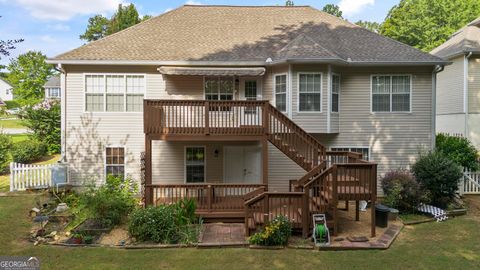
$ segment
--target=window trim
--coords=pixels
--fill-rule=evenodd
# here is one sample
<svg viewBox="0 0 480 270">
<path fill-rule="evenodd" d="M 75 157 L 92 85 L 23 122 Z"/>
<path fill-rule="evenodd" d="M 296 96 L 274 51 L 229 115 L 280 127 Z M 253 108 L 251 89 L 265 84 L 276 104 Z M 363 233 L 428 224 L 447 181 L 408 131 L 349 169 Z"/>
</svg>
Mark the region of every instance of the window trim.
<svg viewBox="0 0 480 270">
<path fill-rule="evenodd" d="M 137 111 L 139 112 L 131 111 L 127 111 L 126 98 L 126 89 L 124 93 L 124 111 L 106 111 L 106 76 L 111 75 L 118 75 L 125 76 L 125 81 L 127 76 L 143 76 L 145 89 L 144 94 L 144 100 L 148 99 L 147 92 L 147 73 L 128 73 L 118 72 L 120 73 L 112 72 L 98 72 L 94 73 L 83 73 L 83 113 L 106 114 L 114 114 L 118 113 L 127 114 L 143 114 L 143 111 Z M 103 100 L 104 98 L 104 111 L 97 111 L 93 112 L 91 111 L 87 111 L 86 106 L 86 77 L 90 75 L 95 75 L 93 76 L 104 75 L 105 90 Z M 126 85 L 125 83 L 125 89 Z"/>
<path fill-rule="evenodd" d="M 323 72 L 319 72 L 313 71 L 314 72 L 299 71 L 301 72 L 297 72 L 297 84 L 296 82 L 297 90 L 297 100 L 296 109 L 298 114 L 318 114 L 323 113 L 323 82 L 324 76 Z M 320 110 L 318 111 L 301 111 L 300 108 L 300 75 L 307 75 L 310 74 L 319 74 L 320 76 Z"/>
<path fill-rule="evenodd" d="M 373 161 L 372 157 L 372 153 L 371 148 L 370 146 L 345 146 L 341 145 L 339 146 L 332 146 L 330 147 L 330 151 L 335 151 L 332 149 L 337 148 L 348 148 L 350 153 L 351 151 L 351 149 L 354 148 L 361 148 L 368 149 L 369 157 L 370 158 L 366 161 L 372 162 Z M 363 153 L 362 155 L 362 159 L 364 159 Z"/>
<path fill-rule="evenodd" d="M 413 105 L 412 103 L 413 89 L 413 78 L 412 74 L 392 73 L 394 74 L 371 74 L 370 77 L 370 113 L 373 114 L 410 114 L 414 111 L 412 109 Z M 377 112 L 373 111 L 373 78 L 376 76 L 389 76 L 390 78 L 394 76 L 408 76 L 410 79 L 409 100 L 409 111 L 392 111 L 392 82 L 390 85 L 390 111 Z"/>
<path fill-rule="evenodd" d="M 107 144 L 109 145 L 105 145 L 103 150 L 104 160 L 104 175 L 103 179 L 104 183 L 106 183 L 107 175 L 107 154 L 106 152 L 107 148 L 123 148 L 124 150 L 124 161 L 123 165 L 124 169 L 124 177 L 126 180 L 127 176 L 127 162 L 126 145 L 116 144 Z M 119 166 L 121 165 L 117 164 L 115 165 Z"/>
<path fill-rule="evenodd" d="M 333 72 L 331 74 L 331 78 L 330 101 L 330 113 L 335 114 L 339 114 L 340 112 L 340 104 L 341 94 L 340 96 L 342 86 L 341 85 L 341 74 Z M 339 85 L 338 94 L 338 111 L 333 111 L 333 76 L 338 76 L 339 78 Z"/>
<path fill-rule="evenodd" d="M 276 108 L 277 108 L 276 103 L 276 80 L 277 76 L 285 76 L 286 80 L 285 81 L 286 85 L 285 98 L 286 105 L 285 103 L 285 111 L 282 111 L 278 109 L 279 111 L 285 114 L 288 114 L 289 112 L 289 95 L 290 91 L 289 89 L 289 85 L 288 80 L 289 82 L 289 77 L 287 72 L 282 72 L 284 73 L 274 73 L 273 76 L 273 106 Z"/>
<path fill-rule="evenodd" d="M 203 100 L 207 101 L 206 96 L 206 91 L 205 86 L 206 78 L 209 77 L 213 77 L 217 78 L 224 77 L 232 77 L 233 89 L 232 97 L 232 101 L 237 100 L 236 97 L 237 89 L 235 88 L 236 86 L 235 80 L 235 76 L 203 76 L 203 85 L 202 83 L 203 91 Z M 220 92 L 218 92 L 218 96 L 220 97 Z M 217 101 L 220 101 L 220 99 L 217 99 Z"/>
<path fill-rule="evenodd" d="M 184 180 L 184 184 L 195 184 L 208 183 L 207 178 L 207 149 L 206 145 L 184 145 L 183 156 L 183 160 Z M 187 148 L 203 148 L 204 150 L 204 180 L 203 182 L 193 183 L 188 183 L 187 180 L 187 172 L 186 168 L 187 164 L 186 158 Z"/>
</svg>

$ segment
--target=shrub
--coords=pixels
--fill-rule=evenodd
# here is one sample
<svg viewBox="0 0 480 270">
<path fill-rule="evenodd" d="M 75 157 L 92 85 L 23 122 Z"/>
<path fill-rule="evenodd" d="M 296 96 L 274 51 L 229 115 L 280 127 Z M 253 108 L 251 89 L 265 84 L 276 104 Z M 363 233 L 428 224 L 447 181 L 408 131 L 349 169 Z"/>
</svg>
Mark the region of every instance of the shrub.
<svg viewBox="0 0 480 270">
<path fill-rule="evenodd" d="M 284 245 L 288 244 L 288 240 L 291 235 L 291 224 L 287 217 L 281 215 L 276 217 L 272 221 L 268 223 L 262 231 L 257 233 L 253 235 L 248 239 L 250 244 L 271 246 Z"/>
<path fill-rule="evenodd" d="M 195 223 L 196 219 L 194 214 L 196 206 L 194 200 L 183 200 L 175 204 L 163 205 L 152 207 L 137 209 L 131 214 L 128 228 L 130 235 L 141 241 L 153 241 L 159 243 L 191 243 L 197 241 L 198 231 L 192 224 Z"/>
<path fill-rule="evenodd" d="M 381 185 L 385 195 L 384 204 L 390 207 L 395 208 L 401 210 L 412 210 L 416 208 L 425 198 L 424 193 L 421 189 L 419 184 L 416 180 L 413 174 L 407 170 L 398 169 L 386 173 L 381 179 Z"/>
<path fill-rule="evenodd" d="M 128 215 L 132 212 L 136 205 L 137 201 L 134 197 L 136 193 L 135 183 L 130 179 L 123 179 L 109 175 L 105 184 L 97 188 L 95 187 L 91 187 L 85 192 L 80 195 L 80 203 L 88 212 L 89 216 L 90 216 L 105 227 L 109 227 L 120 224 L 125 221 Z"/>
<path fill-rule="evenodd" d="M 10 137 L 7 135 L 0 132 L 0 174 L 8 172 L 9 164 L 11 160 L 10 150 L 12 145 L 12 141 Z"/>
<path fill-rule="evenodd" d="M 26 122 L 26 126 L 33 132 L 32 136 L 38 140 L 47 144 L 49 154 L 60 153 L 61 129 L 61 124 L 60 105 L 58 101 L 54 100 L 47 100 L 32 107 L 26 108 L 24 115 Z"/>
<path fill-rule="evenodd" d="M 436 150 L 444 153 L 447 157 L 463 167 L 469 168 L 469 169 L 474 171 L 478 169 L 477 156 L 477 150 L 473 145 L 467 138 L 461 137 L 450 136 L 445 134 L 438 134 L 436 137 Z"/>
<path fill-rule="evenodd" d="M 47 146 L 45 143 L 35 140 L 28 140 L 19 142 L 13 144 L 11 151 L 13 161 L 20 163 L 29 163 L 37 161 L 47 154 Z"/>
<path fill-rule="evenodd" d="M 11 109 L 19 108 L 22 106 L 15 100 L 11 100 L 9 101 L 4 101 L 6 105 L 6 108 L 10 110 Z"/>
<path fill-rule="evenodd" d="M 412 167 L 412 171 L 421 186 L 431 194 L 430 203 L 439 207 L 446 207 L 452 200 L 458 187 L 458 183 L 462 175 L 462 170 L 460 166 L 446 156 L 443 152 L 437 151 L 431 151 L 426 153 L 421 153 L 417 161 Z"/>
</svg>

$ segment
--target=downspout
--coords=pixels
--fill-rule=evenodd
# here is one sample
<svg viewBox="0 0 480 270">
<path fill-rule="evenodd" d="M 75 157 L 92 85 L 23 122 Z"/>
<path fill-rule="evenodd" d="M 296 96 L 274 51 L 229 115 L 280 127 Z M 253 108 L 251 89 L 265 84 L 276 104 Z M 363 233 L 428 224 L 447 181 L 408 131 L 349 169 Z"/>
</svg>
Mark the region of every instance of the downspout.
<svg viewBox="0 0 480 270">
<path fill-rule="evenodd" d="M 61 77 L 61 132 L 61 153 L 60 162 L 65 163 L 67 162 L 66 157 L 66 75 L 67 77 L 66 72 L 63 68 L 61 64 L 59 64 L 55 67 L 55 70 L 59 71 L 61 74 L 60 79 Z"/>
<path fill-rule="evenodd" d="M 332 70 L 331 65 L 328 65 L 328 69 L 327 88 L 327 99 L 326 97 L 327 103 L 327 133 L 331 133 L 331 105 L 332 99 L 331 101 L 332 95 L 331 93 L 332 89 Z"/>
<path fill-rule="evenodd" d="M 444 70 L 444 66 L 436 66 L 433 71 L 432 74 L 432 123 L 431 127 L 432 141 L 432 149 L 435 149 L 436 139 L 436 97 L 437 77 L 437 73 L 441 72 Z"/>
<path fill-rule="evenodd" d="M 291 65 L 290 63 L 288 66 L 288 92 L 289 90 L 288 97 L 289 100 L 288 103 L 287 103 L 289 107 L 288 109 L 288 113 L 287 113 L 289 118 L 292 119 L 293 112 L 292 114 L 293 106 L 293 74 L 292 70 Z M 298 99 L 297 102 L 298 104 Z M 298 92 L 298 89 L 297 90 Z"/>
<path fill-rule="evenodd" d="M 469 137 L 468 134 L 469 130 L 468 129 L 468 117 L 469 113 L 468 106 L 469 101 L 468 96 L 469 89 L 468 85 L 469 63 L 469 59 L 472 55 L 472 52 L 468 52 L 470 53 L 465 54 L 464 59 L 464 108 L 464 112 L 465 116 L 464 123 L 465 126 L 464 135 L 467 139 Z"/>
</svg>

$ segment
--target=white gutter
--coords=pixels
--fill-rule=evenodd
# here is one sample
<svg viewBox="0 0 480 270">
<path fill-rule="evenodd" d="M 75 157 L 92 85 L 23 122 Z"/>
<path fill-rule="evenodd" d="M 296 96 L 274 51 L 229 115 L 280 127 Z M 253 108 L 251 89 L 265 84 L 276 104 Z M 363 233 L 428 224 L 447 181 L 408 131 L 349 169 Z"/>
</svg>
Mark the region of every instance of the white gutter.
<svg viewBox="0 0 480 270">
<path fill-rule="evenodd" d="M 328 69 L 327 88 L 327 133 L 330 133 L 331 131 L 331 105 L 332 99 L 331 101 L 332 93 L 331 95 L 332 81 L 332 70 L 331 65 L 328 65 Z"/>
<path fill-rule="evenodd" d="M 61 64 L 59 64 L 54 68 L 61 73 L 60 77 L 61 85 L 61 156 L 60 161 L 62 162 L 66 162 L 66 108 L 66 75 L 67 77 L 65 70 L 63 69 Z"/>
<path fill-rule="evenodd" d="M 469 137 L 468 134 L 469 131 L 468 126 L 468 114 L 469 116 L 468 107 L 468 101 L 469 103 L 468 96 L 469 89 L 468 84 L 469 64 L 469 59 L 472 55 L 474 53 L 470 52 L 464 55 L 464 90 L 463 88 L 464 94 L 464 105 L 465 123 L 464 121 L 465 128 L 464 135 L 467 139 Z"/>
<path fill-rule="evenodd" d="M 436 97 L 437 77 L 437 73 L 441 72 L 444 70 L 444 66 L 436 66 L 433 71 L 432 74 L 432 123 L 431 127 L 432 141 L 432 149 L 435 149 L 436 139 Z"/>
<path fill-rule="evenodd" d="M 133 60 L 64 60 L 48 59 L 45 61 L 49 64 L 77 65 L 142 65 L 175 66 L 265 66 L 267 62 L 263 61 L 159 61 L 139 60 L 141 61 Z"/>
</svg>

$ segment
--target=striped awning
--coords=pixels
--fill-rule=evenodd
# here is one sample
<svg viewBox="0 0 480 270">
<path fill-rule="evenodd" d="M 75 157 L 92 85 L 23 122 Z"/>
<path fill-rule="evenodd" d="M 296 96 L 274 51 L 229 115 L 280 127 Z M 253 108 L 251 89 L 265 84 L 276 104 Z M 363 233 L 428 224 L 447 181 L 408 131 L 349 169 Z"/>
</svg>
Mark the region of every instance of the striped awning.
<svg viewBox="0 0 480 270">
<path fill-rule="evenodd" d="M 162 66 L 157 69 L 161 74 L 170 75 L 179 75 L 202 76 L 261 76 L 265 74 L 265 67 L 243 67 L 237 68 L 215 67 L 184 67 L 166 66 Z"/>
</svg>

